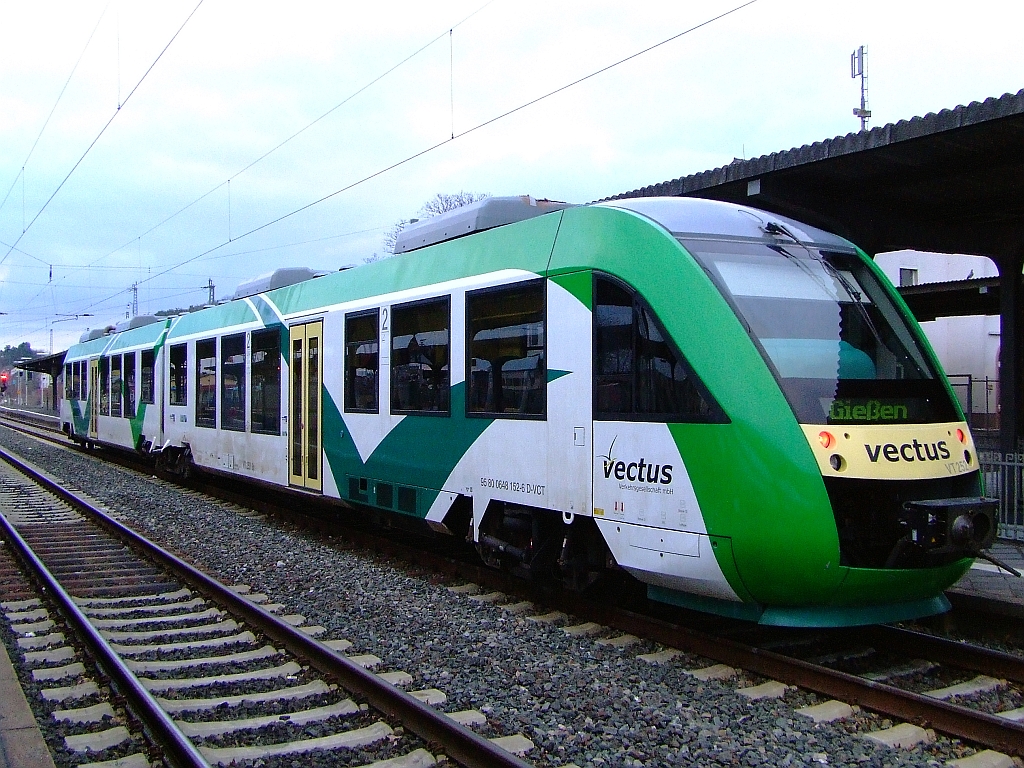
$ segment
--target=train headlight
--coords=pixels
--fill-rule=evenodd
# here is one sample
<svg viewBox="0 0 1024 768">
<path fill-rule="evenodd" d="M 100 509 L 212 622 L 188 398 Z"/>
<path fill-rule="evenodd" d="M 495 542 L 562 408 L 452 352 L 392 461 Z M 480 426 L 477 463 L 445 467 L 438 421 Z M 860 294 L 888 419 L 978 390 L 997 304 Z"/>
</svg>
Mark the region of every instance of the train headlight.
<svg viewBox="0 0 1024 768">
<path fill-rule="evenodd" d="M 832 434 L 826 431 L 821 431 L 818 436 L 819 441 L 823 448 L 827 449 L 831 447 L 835 444 L 836 440 Z"/>
<path fill-rule="evenodd" d="M 972 462 L 972 456 L 969 450 L 965 450 L 964 453 L 964 457 L 965 461 L 969 466 Z"/>
<path fill-rule="evenodd" d="M 846 462 L 844 458 L 838 454 L 831 454 L 829 461 L 833 470 L 839 472 L 846 468 Z"/>
<path fill-rule="evenodd" d="M 972 542 L 975 533 L 973 520 L 971 516 L 967 515 L 959 515 L 954 520 L 950 527 L 950 538 L 955 545 L 964 546 Z"/>
<path fill-rule="evenodd" d="M 956 431 L 956 436 L 959 442 L 964 443 L 966 438 L 966 436 L 963 430 L 958 428 Z"/>
</svg>

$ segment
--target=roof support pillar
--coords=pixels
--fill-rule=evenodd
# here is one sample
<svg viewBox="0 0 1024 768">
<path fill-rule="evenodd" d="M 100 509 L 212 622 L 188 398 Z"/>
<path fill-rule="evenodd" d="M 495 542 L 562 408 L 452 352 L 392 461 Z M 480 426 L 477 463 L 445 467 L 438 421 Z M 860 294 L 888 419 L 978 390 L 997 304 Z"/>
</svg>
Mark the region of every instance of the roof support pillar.
<svg viewBox="0 0 1024 768">
<path fill-rule="evenodd" d="M 1024 245 L 1012 254 L 999 260 L 1000 282 L 1000 380 L 1000 439 L 1002 452 L 1016 452 L 1024 433 L 1024 420 L 1021 415 L 1021 409 L 1024 404 L 1024 287 L 1022 283 L 1022 270 L 1024 266 Z"/>
</svg>

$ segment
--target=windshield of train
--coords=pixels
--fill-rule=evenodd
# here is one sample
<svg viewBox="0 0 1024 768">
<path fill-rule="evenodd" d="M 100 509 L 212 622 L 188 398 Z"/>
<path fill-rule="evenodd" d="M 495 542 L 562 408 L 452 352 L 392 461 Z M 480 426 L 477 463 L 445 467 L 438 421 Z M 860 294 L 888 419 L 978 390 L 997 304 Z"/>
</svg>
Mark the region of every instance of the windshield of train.
<svg viewBox="0 0 1024 768">
<path fill-rule="evenodd" d="M 957 416 L 944 385 L 909 326 L 870 268 L 854 253 L 834 252 L 792 242 L 710 241 L 686 238 L 680 241 L 695 256 L 730 301 L 769 363 L 801 423 L 871 424 L 955 421 Z"/>
</svg>

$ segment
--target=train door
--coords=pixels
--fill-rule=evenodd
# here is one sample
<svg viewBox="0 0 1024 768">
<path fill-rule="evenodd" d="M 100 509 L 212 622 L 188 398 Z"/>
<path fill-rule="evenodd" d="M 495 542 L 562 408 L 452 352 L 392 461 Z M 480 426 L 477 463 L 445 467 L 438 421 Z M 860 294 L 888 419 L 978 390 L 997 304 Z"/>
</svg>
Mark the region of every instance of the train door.
<svg viewBox="0 0 1024 768">
<path fill-rule="evenodd" d="M 290 415 L 289 466 L 290 484 L 316 491 L 322 491 L 321 463 L 322 447 L 321 425 L 322 397 L 322 364 L 321 360 L 323 321 L 316 321 L 290 327 L 290 352 L 289 393 Z"/>
<path fill-rule="evenodd" d="M 89 402 L 89 428 L 88 433 L 91 438 L 98 438 L 99 389 L 99 359 L 90 359 L 89 364 L 88 394 Z"/>
<path fill-rule="evenodd" d="M 547 508 L 560 510 L 567 515 L 591 515 L 592 460 L 593 440 L 592 432 L 591 313 L 588 307 L 562 285 L 551 280 L 547 293 L 548 406 L 547 411 L 548 437 L 548 487 L 544 493 Z M 589 271 L 565 277 L 562 281 L 571 285 L 593 280 Z"/>
</svg>

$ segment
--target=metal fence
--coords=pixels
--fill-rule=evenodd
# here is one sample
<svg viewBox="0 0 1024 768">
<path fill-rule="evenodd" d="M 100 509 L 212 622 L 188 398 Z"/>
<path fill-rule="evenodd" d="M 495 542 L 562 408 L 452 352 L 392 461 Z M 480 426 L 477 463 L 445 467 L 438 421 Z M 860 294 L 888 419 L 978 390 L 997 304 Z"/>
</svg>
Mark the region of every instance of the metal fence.
<svg viewBox="0 0 1024 768">
<path fill-rule="evenodd" d="M 1006 453 L 988 451 L 979 453 L 979 461 L 984 478 L 986 496 L 999 498 L 999 510 L 998 517 L 999 525 L 998 534 L 1001 539 L 1024 540 L 1024 452 Z"/>
</svg>

